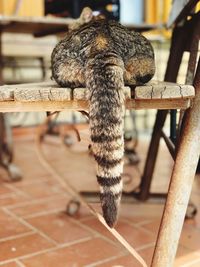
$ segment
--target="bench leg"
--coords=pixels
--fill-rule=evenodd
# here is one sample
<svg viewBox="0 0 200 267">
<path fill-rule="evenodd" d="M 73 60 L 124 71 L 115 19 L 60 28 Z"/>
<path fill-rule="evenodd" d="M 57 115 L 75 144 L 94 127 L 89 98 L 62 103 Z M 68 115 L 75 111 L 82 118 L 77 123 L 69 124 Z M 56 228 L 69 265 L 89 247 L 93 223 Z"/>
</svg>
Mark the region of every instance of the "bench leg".
<svg viewBox="0 0 200 267">
<path fill-rule="evenodd" d="M 166 110 L 159 110 L 157 113 L 153 131 L 151 139 L 146 160 L 143 174 L 141 179 L 140 188 L 139 199 L 143 201 L 148 199 L 150 193 L 150 189 L 154 170 L 158 152 L 160 140 L 161 139 L 162 131 L 164 124 L 165 123 L 168 111 Z"/>
<path fill-rule="evenodd" d="M 175 163 L 173 170 L 167 198 L 160 227 L 156 245 L 152 261 L 151 267 L 172 267 L 175 257 L 180 236 L 191 191 L 200 152 L 200 76 L 195 82 L 196 96 L 192 108 L 187 111 L 181 139 Z M 197 74 L 200 74 L 200 64 L 199 62 Z"/>
</svg>

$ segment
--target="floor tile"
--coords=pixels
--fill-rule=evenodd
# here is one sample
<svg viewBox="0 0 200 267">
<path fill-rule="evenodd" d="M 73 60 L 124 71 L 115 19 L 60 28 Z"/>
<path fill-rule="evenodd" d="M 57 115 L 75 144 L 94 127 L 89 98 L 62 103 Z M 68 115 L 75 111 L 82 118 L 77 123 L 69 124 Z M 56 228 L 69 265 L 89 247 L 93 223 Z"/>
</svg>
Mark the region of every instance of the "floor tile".
<svg viewBox="0 0 200 267">
<path fill-rule="evenodd" d="M 196 250 L 200 252 L 200 230 L 198 229 L 193 228 L 189 226 L 184 226 L 181 236 L 180 240 L 180 244 L 185 247 L 192 250 Z"/>
<path fill-rule="evenodd" d="M 5 182 L 0 182 L 0 196 L 5 195 L 3 194 L 13 193 L 14 191 L 8 187 L 7 187 Z"/>
<path fill-rule="evenodd" d="M 0 207 L 3 207 L 10 206 L 22 203 L 27 201 L 28 200 L 30 199 L 26 197 L 26 196 L 14 193 L 9 193 L 11 194 L 7 194 L 3 196 L 0 196 Z"/>
<path fill-rule="evenodd" d="M 194 266 L 199 267 L 200 265 L 200 253 L 194 252 L 190 250 L 185 251 L 182 255 L 178 255 L 176 258 L 175 262 L 174 267 L 196 267 Z"/>
<path fill-rule="evenodd" d="M 64 214 L 66 206 L 65 193 L 55 180 L 41 164 L 35 152 L 34 140 L 20 137 L 20 139 L 15 139 L 15 161 L 23 172 L 23 180 L 17 183 L 5 183 L 3 178 L 8 176 L 5 171 L 0 169 L 0 207 L 5 207 L 18 216 L 26 219 L 38 232 L 29 234 L 29 227 L 23 225 L 16 219 L 11 219 L 9 215 L 3 215 L 0 211 L 0 237 L 9 239 L 0 242 L 0 262 L 26 256 L 22 263 L 27 267 L 72 267 L 93 264 L 97 266 L 138 266 L 131 255 L 122 256 L 126 251 L 111 235 L 91 214 L 87 208 L 81 206 L 80 211 L 71 219 Z M 135 248 L 139 248 L 139 252 L 149 265 L 153 254 L 153 246 L 159 226 L 163 205 L 159 202 L 142 202 L 133 201 L 133 203 L 122 204 L 117 229 L 128 242 Z M 98 188 L 94 173 L 93 161 L 87 154 L 87 142 L 73 146 L 73 152 L 61 146 L 57 138 L 53 136 L 53 140 L 45 140 L 44 150 L 54 167 L 60 172 L 62 176 L 78 190 L 97 191 Z M 200 248 L 199 244 L 200 234 L 200 213 L 198 212 L 195 218 L 185 222 L 174 267 L 200 267 Z M 157 164 L 152 187 L 152 191 L 166 192 L 170 174 L 172 162 L 169 155 L 163 147 L 161 142 L 160 157 Z M 131 182 L 125 185 L 125 189 L 132 191 L 137 185 L 139 172 L 131 165 L 124 169 L 131 173 Z M 200 174 L 195 180 L 193 188 L 192 200 L 199 208 L 200 202 Z M 137 149 L 141 159 L 138 169 L 141 173 L 144 164 L 145 154 L 147 150 L 147 143 L 140 140 Z M 20 267 L 13 262 L 2 266 L 7 267 Z M 99 203 L 94 205 L 99 212 Z M 165 155 L 165 162 L 162 160 Z M 43 250 L 48 251 L 43 254 Z M 39 235 L 43 232 L 44 236 Z"/>
<path fill-rule="evenodd" d="M 141 264 L 131 255 L 125 255 L 127 256 L 118 257 L 112 260 L 107 261 L 107 262 L 105 261 L 102 263 L 97 264 L 98 267 L 115 267 L 113 266 L 128 267 L 132 266 L 137 267 L 141 267 Z M 153 250 L 153 248 L 147 248 L 137 252 L 140 254 L 140 255 L 148 265 L 149 266 L 151 261 Z"/>
<path fill-rule="evenodd" d="M 36 256 L 22 261 L 26 267 L 42 267 L 46 266 L 51 267 L 82 267 L 88 264 L 91 264 L 98 261 L 114 256 L 118 255 L 120 252 L 119 248 L 116 247 L 108 242 L 104 240 L 99 238 L 94 239 L 90 240 L 64 248 L 59 249 L 51 252 Z"/>
<path fill-rule="evenodd" d="M 44 181 L 44 182 L 32 184 L 22 185 L 19 183 L 15 186 L 19 189 L 27 194 L 31 197 L 35 199 L 43 198 L 45 197 L 49 197 L 53 195 L 64 193 L 65 191 L 59 184 L 51 181 Z"/>
<path fill-rule="evenodd" d="M 0 265 L 2 267 L 20 267 L 17 263 L 13 262 L 9 262 L 11 263 L 6 263 L 2 265 Z"/>
<path fill-rule="evenodd" d="M 146 229 L 147 230 L 153 234 L 155 238 L 156 239 L 158 232 L 160 224 L 160 222 L 161 218 L 157 218 L 157 219 L 151 221 L 147 223 L 142 224 L 141 227 L 142 229 Z"/>
<path fill-rule="evenodd" d="M 122 204 L 120 208 L 119 218 L 122 217 L 133 223 L 139 224 L 143 224 L 145 222 L 147 223 L 158 219 L 160 220 L 163 210 L 164 205 L 163 200 L 161 203 L 161 201 L 157 203 L 153 202 L 154 201 L 145 202 L 133 200 L 133 202 L 131 203 L 126 203 L 124 206 L 122 202 Z"/>
<path fill-rule="evenodd" d="M 9 215 L 4 212 L 0 210 L 0 239 L 5 238 L 6 238 L 20 234 L 26 233 L 32 231 L 32 229 L 27 227 L 18 220 Z"/>
<path fill-rule="evenodd" d="M 129 267 L 132 266 L 137 267 L 141 267 L 141 264 L 135 259 L 130 255 L 126 256 L 118 257 L 116 259 L 110 260 L 106 262 L 105 261 L 102 263 L 97 264 L 96 266 L 101 267 L 111 267 L 118 266 L 123 267 L 121 266 L 125 267 Z"/>
<path fill-rule="evenodd" d="M 137 227 L 129 225 L 128 223 L 123 221 L 119 220 L 115 228 L 122 236 L 125 239 L 135 248 L 139 248 L 140 247 L 151 243 L 155 241 L 154 236 Z M 94 218 L 90 218 L 92 219 L 84 220 L 83 223 L 88 226 L 92 229 L 113 240 L 117 243 L 119 243 L 118 242 L 103 225 Z"/>
<path fill-rule="evenodd" d="M 43 237 L 38 234 L 34 233 L 36 234 L 32 234 L 25 236 L 21 237 L 10 240 L 0 242 L 0 252 L 1 250 L 0 257 L 0 262 L 15 258 L 21 256 L 27 255 L 36 252 L 49 248 L 53 247 L 54 245 Z"/>
<path fill-rule="evenodd" d="M 63 212 L 66 208 L 66 206 L 69 200 L 69 197 L 65 196 L 54 196 L 56 197 L 51 197 L 44 200 L 36 200 L 36 202 L 31 202 L 31 201 L 28 203 L 19 207 L 14 208 L 10 209 L 12 210 L 12 212 L 21 217 L 34 216 L 35 214 L 48 212 L 54 210 L 59 209 L 63 209 Z"/>
<path fill-rule="evenodd" d="M 28 219 L 26 219 L 28 223 L 32 225 L 36 228 L 43 232 L 58 243 L 67 243 L 84 238 L 94 235 L 90 231 L 85 229 L 80 225 L 76 223 L 68 216 L 64 213 L 62 212 L 58 212 L 60 213 L 54 213 L 36 217 Z"/>
</svg>

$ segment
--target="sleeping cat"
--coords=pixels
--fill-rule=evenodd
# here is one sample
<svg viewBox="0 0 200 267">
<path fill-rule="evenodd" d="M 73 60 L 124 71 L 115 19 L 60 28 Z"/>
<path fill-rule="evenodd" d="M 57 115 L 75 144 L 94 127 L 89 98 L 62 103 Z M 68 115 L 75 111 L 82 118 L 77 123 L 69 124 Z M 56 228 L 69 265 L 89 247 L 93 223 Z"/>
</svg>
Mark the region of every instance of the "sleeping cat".
<svg viewBox="0 0 200 267">
<path fill-rule="evenodd" d="M 124 140 L 123 133 L 124 97 L 123 88 L 125 84 L 130 85 L 142 84 L 148 82 L 155 73 L 154 55 L 152 47 L 148 40 L 140 34 L 126 28 L 115 21 L 108 21 L 100 17 L 93 17 L 92 12 L 89 8 L 85 8 L 82 12 L 80 19 L 74 25 L 64 39 L 57 44 L 52 53 L 52 73 L 53 77 L 60 86 L 73 88 L 78 87 L 86 87 L 90 90 L 89 109 L 89 120 L 93 155 L 96 162 L 96 170 L 97 180 L 100 186 L 100 198 L 104 219 L 110 227 L 114 226 L 116 222 L 118 213 L 118 208 L 122 192 L 122 180 L 121 176 L 123 169 Z"/>
</svg>

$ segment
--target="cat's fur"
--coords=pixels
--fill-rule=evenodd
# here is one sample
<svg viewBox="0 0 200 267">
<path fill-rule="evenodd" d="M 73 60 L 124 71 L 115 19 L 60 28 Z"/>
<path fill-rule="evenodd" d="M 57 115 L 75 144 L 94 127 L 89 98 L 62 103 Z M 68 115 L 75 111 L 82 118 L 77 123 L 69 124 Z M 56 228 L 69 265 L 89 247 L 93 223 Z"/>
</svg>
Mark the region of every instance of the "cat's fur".
<svg viewBox="0 0 200 267">
<path fill-rule="evenodd" d="M 153 49 L 148 40 L 139 33 L 131 31 L 114 21 L 109 21 L 102 19 L 94 19 L 87 8 L 86 24 L 84 17 L 84 10 L 78 22 L 63 40 L 59 42 L 53 51 L 52 56 L 52 74 L 57 83 L 63 87 L 87 87 L 90 92 L 90 105 L 89 112 L 92 149 L 96 163 L 97 180 L 100 186 L 100 197 L 104 218 L 109 226 L 113 227 L 117 219 L 118 209 L 122 191 L 122 181 L 121 176 L 123 169 L 124 142 L 123 133 L 124 95 L 123 90 L 124 84 L 133 85 L 145 83 L 151 79 L 155 70 Z"/>
</svg>

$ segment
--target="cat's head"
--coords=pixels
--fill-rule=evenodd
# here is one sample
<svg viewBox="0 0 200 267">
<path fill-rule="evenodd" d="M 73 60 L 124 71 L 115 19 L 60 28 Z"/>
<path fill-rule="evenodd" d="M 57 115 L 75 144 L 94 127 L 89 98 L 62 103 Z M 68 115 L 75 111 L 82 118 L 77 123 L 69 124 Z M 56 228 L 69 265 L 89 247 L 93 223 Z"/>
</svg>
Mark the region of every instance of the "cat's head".
<svg viewBox="0 0 200 267">
<path fill-rule="evenodd" d="M 69 26 L 70 30 L 74 30 L 78 28 L 82 25 L 88 23 L 93 20 L 105 19 L 105 17 L 104 16 L 100 14 L 101 15 L 94 15 L 92 9 L 88 7 L 84 7 L 81 13 L 79 18 L 75 20 L 73 24 Z"/>
<path fill-rule="evenodd" d="M 92 9 L 88 7 L 87 7 L 83 8 L 83 9 L 80 16 L 80 20 L 82 23 L 83 24 L 90 22 L 93 18 L 94 17 Z"/>
<path fill-rule="evenodd" d="M 81 13 L 80 18 L 80 19 L 82 22 L 83 23 L 87 23 L 91 21 L 92 20 L 96 20 L 105 19 L 105 16 L 102 14 L 94 15 L 94 14 L 91 8 L 87 7 L 83 8 L 83 9 Z"/>
</svg>

